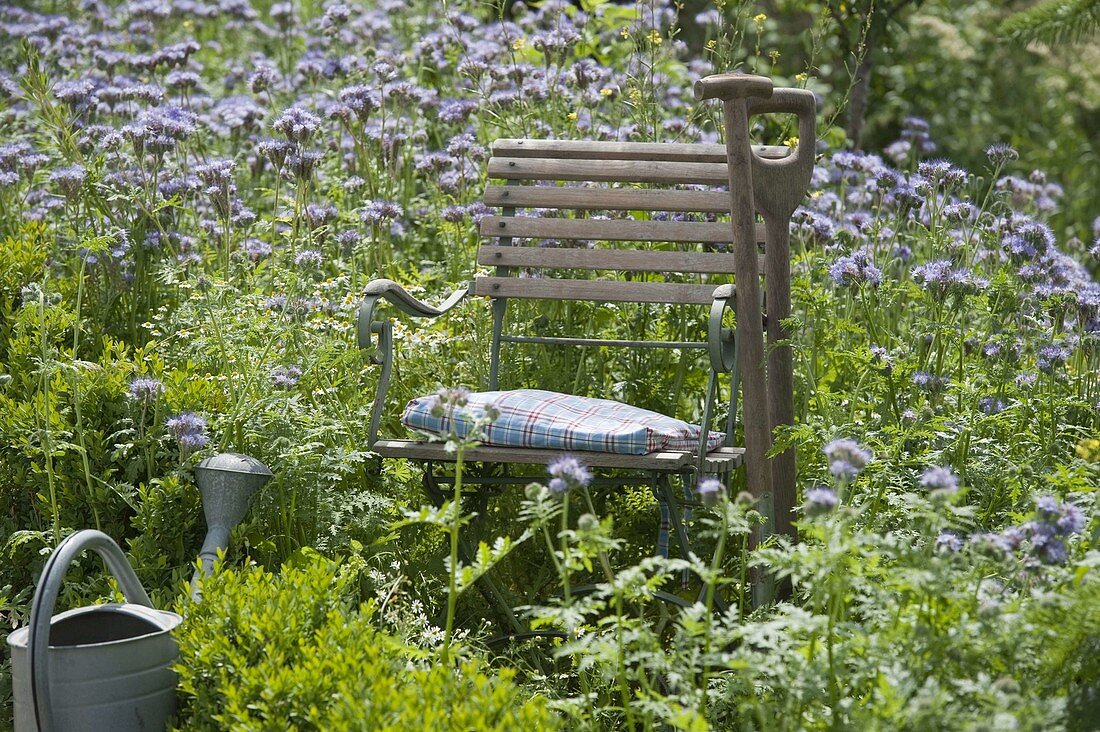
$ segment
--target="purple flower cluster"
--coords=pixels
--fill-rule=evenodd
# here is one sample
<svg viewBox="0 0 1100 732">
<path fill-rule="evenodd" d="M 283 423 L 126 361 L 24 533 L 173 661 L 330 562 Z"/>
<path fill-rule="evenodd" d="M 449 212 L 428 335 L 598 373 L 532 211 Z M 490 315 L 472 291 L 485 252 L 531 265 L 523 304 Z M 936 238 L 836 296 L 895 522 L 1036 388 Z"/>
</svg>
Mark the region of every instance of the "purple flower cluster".
<svg viewBox="0 0 1100 732">
<path fill-rule="evenodd" d="M 1052 496 L 1042 496 L 1037 499 L 1034 518 L 1017 527 L 1011 527 L 999 535 L 999 545 L 1006 551 L 1013 552 L 1023 549 L 1029 558 L 1044 564 L 1064 564 L 1068 557 L 1065 539 L 1082 532 L 1086 524 L 1086 519 L 1081 509 L 1071 502 L 1060 502 Z"/>
<path fill-rule="evenodd" d="M 941 467 L 931 467 L 922 473 L 920 480 L 921 487 L 929 491 L 934 495 L 952 495 L 958 491 L 958 479 L 949 468 Z"/>
<path fill-rule="evenodd" d="M 804 504 L 802 508 L 804 515 L 811 518 L 829 513 L 835 509 L 839 504 L 839 499 L 837 494 L 833 489 L 823 486 L 816 486 L 806 491 Z"/>
<path fill-rule="evenodd" d="M 158 379 L 151 377 L 137 377 L 131 381 L 128 390 L 130 397 L 135 400 L 146 404 L 150 403 L 156 399 L 164 390 L 163 383 Z"/>
<path fill-rule="evenodd" d="M 272 382 L 277 388 L 288 389 L 295 387 L 298 383 L 303 372 L 300 366 L 294 364 L 286 366 L 281 366 L 274 368 L 271 372 L 271 378 Z"/>
<path fill-rule="evenodd" d="M 197 449 L 206 445 L 208 441 L 206 433 L 207 424 L 204 418 L 192 412 L 186 412 L 169 418 L 165 423 L 166 427 L 184 450 L 189 451 Z"/>
<path fill-rule="evenodd" d="M 853 480 L 873 458 L 871 452 L 863 448 L 855 441 L 848 439 L 835 439 L 824 446 L 823 451 L 829 462 L 829 469 L 834 478 L 846 482 Z"/>
<path fill-rule="evenodd" d="M 841 256 L 829 269 L 830 276 L 838 286 L 861 286 L 866 284 L 876 288 L 882 281 L 882 272 L 873 263 L 869 252 L 861 250 L 855 252 L 849 256 Z"/>
<path fill-rule="evenodd" d="M 964 268 L 956 268 L 949 260 L 937 260 L 913 268 L 912 272 L 914 280 L 925 288 L 934 299 L 942 300 L 950 296 L 960 297 L 978 292 L 988 287 L 989 281 L 975 276 Z"/>
<path fill-rule="evenodd" d="M 588 486 L 591 482 L 592 476 L 589 470 L 575 457 L 568 455 L 562 455 L 550 463 L 547 467 L 548 474 L 552 476 L 548 484 L 550 491 L 556 494 L 563 494 L 575 488 Z"/>
</svg>

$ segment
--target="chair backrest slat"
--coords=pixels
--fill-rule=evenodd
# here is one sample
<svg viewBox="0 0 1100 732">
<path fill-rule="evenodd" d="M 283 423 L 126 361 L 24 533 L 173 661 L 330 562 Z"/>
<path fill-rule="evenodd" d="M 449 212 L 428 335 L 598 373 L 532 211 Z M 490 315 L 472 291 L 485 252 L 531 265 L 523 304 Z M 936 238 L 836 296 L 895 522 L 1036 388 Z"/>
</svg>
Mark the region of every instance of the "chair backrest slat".
<svg viewBox="0 0 1100 732">
<path fill-rule="evenodd" d="M 483 201 L 487 206 L 526 208 L 553 208 L 577 210 L 696 212 L 729 215 L 730 199 L 728 192 L 717 190 L 691 190 L 554 186 L 487 185 Z"/>
<path fill-rule="evenodd" d="M 731 267 L 732 254 L 713 252 L 651 251 L 625 250 L 560 248 L 483 245 L 479 251 L 477 260 L 480 265 L 531 268 L 597 270 L 629 272 L 674 272 L 708 274 L 728 274 Z M 764 257 L 760 255 L 760 272 L 764 267 Z"/>
<path fill-rule="evenodd" d="M 733 236 L 732 225 L 725 222 L 610 220 L 487 216 L 482 219 L 479 232 L 485 237 L 544 238 L 575 240 L 662 242 L 728 244 L 732 242 Z M 765 240 L 763 226 L 759 224 L 756 235 L 758 242 Z"/>
<path fill-rule="evenodd" d="M 728 166 L 724 163 L 670 162 L 647 160 L 584 160 L 541 158 L 513 158 L 495 157 L 490 159 L 488 166 L 488 177 L 509 180 L 528 180 L 537 181 L 548 180 L 680 184 L 728 185 Z"/>
<path fill-rule="evenodd" d="M 497 157 L 528 157 L 603 160 L 635 160 L 677 162 L 725 163 L 727 159 L 726 146 L 721 144 L 679 143 L 653 143 L 597 141 L 511 139 L 499 139 L 492 144 L 492 154 Z M 783 146 L 769 146 L 758 145 L 752 147 L 758 156 L 767 159 L 781 159 L 790 155 L 790 148 Z"/>
<path fill-rule="evenodd" d="M 473 282 L 473 294 L 483 296 L 528 299 L 569 300 L 583 300 L 603 302 L 658 303 L 685 305 L 709 305 L 713 300 L 713 295 L 718 283 L 708 285 L 666 282 L 645 282 L 614 280 L 587 280 L 504 277 L 476 277 Z"/>
</svg>

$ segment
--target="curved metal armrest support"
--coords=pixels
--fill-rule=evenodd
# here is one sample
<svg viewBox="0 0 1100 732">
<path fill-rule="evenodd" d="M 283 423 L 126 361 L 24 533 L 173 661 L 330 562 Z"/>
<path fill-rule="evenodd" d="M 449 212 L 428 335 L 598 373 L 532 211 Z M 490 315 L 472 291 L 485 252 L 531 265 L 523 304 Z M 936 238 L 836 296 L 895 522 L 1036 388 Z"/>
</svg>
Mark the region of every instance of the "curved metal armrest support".
<svg viewBox="0 0 1100 732">
<path fill-rule="evenodd" d="M 468 295 L 468 289 L 459 290 L 453 293 L 437 308 L 421 301 L 412 295 L 399 284 L 389 279 L 378 279 L 371 282 L 366 286 L 363 299 L 359 308 L 357 322 L 357 342 L 360 349 L 368 349 L 372 347 L 371 332 L 379 332 L 379 324 L 374 319 L 374 312 L 379 299 L 385 299 L 402 312 L 413 317 L 423 317 L 434 318 L 444 314 L 460 303 Z"/>
<path fill-rule="evenodd" d="M 699 450 L 698 473 L 701 477 L 705 460 L 707 431 L 709 427 L 711 410 L 718 388 L 718 374 L 728 373 L 731 379 L 729 408 L 725 428 L 726 433 L 725 446 L 734 445 L 734 432 L 736 425 L 736 415 L 738 408 L 738 391 L 740 384 L 738 340 L 735 327 L 723 326 L 723 318 L 727 310 L 732 310 L 736 317 L 736 287 L 732 283 L 717 287 L 714 292 L 711 311 L 708 323 L 708 341 L 711 370 L 705 413 L 704 425 Z"/>
<path fill-rule="evenodd" d="M 715 290 L 708 325 L 708 346 L 712 370 L 718 373 L 731 373 L 737 365 L 736 333 L 734 328 L 722 326 L 723 317 L 727 308 L 735 311 L 735 301 L 736 289 L 733 284 L 721 285 Z"/>
<path fill-rule="evenodd" d="M 380 299 L 385 299 L 399 310 L 411 316 L 434 318 L 443 315 L 463 301 L 468 293 L 468 289 L 456 291 L 438 307 L 434 307 L 419 300 L 397 283 L 387 279 L 378 279 L 369 283 L 365 289 L 365 294 L 359 308 L 357 319 L 357 342 L 359 349 L 372 350 L 372 334 L 378 333 L 378 353 L 372 356 L 372 361 L 382 367 L 371 415 L 368 436 L 368 447 L 372 447 L 377 440 L 381 416 L 388 390 L 393 365 L 392 324 L 389 319 L 375 320 L 375 310 Z"/>
</svg>

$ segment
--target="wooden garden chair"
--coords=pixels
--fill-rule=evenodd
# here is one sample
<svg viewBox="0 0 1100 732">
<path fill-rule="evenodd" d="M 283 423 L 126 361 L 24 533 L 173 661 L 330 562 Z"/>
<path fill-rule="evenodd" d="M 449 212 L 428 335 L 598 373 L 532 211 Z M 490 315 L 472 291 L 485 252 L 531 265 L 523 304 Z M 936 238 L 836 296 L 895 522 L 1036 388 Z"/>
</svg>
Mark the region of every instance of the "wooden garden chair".
<svg viewBox="0 0 1100 732">
<path fill-rule="evenodd" d="M 478 264 L 493 269 L 436 307 L 417 299 L 394 281 L 379 278 L 368 285 L 358 314 L 358 344 L 371 352 L 382 370 L 369 430 L 370 447 L 383 457 L 425 462 L 424 487 L 437 503 L 443 502 L 438 465 L 455 460 L 441 442 L 421 439 L 377 439 L 393 362 L 391 322 L 378 314 L 381 299 L 412 318 L 438 318 L 470 295 L 491 298 L 493 320 L 488 390 L 498 390 L 504 344 L 536 344 L 540 346 L 702 349 L 710 353 L 700 446 L 636 455 L 482 444 L 465 452 L 466 463 L 545 464 L 570 451 L 591 468 L 614 470 L 620 481 L 650 485 L 683 554 L 691 548 L 684 513 L 686 499 L 673 490 L 671 479 L 678 475 L 688 488 L 705 474 L 727 480 L 735 469 L 745 467 L 747 487 L 770 522 L 761 531 L 793 535 L 792 516 L 796 495 L 794 455 L 791 449 L 768 460 L 774 427 L 793 422 L 792 363 L 783 322 L 790 314 L 789 223 L 805 193 L 813 170 L 816 139 L 814 95 L 803 89 L 777 89 L 764 77 L 728 74 L 707 77 L 695 83 L 696 100 L 723 100 L 726 145 L 503 139 L 494 142 L 487 175 L 498 182 L 487 186 L 483 201 L 501 213 L 481 220 Z M 608 303 L 654 303 L 711 309 L 706 331 L 698 341 L 618 340 L 579 336 L 556 337 L 515 334 L 507 329 L 509 302 L 518 299 L 575 300 Z M 794 148 L 750 146 L 749 117 L 767 112 L 797 115 L 798 141 Z M 715 411 L 720 378 L 730 378 L 725 444 L 708 451 L 705 441 Z M 589 217 L 594 212 L 678 212 L 730 216 L 730 221 L 673 221 L 643 215 L 634 220 Z M 522 241 L 549 238 L 619 244 L 588 249 L 523 246 Z M 733 445 L 740 390 L 744 446 Z M 516 216 L 518 209 L 552 209 L 555 216 Z M 732 309 L 736 328 L 723 324 Z M 535 269 L 544 277 L 516 277 Z M 732 253 L 715 250 L 732 244 Z"/>
</svg>

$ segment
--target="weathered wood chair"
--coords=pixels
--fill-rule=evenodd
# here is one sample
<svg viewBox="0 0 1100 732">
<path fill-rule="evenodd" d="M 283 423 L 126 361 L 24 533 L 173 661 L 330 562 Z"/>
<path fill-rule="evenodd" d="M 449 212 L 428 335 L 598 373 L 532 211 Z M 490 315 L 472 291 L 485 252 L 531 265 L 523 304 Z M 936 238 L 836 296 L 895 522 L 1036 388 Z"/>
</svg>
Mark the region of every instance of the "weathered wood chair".
<svg viewBox="0 0 1100 732">
<path fill-rule="evenodd" d="M 706 77 L 695 84 L 696 100 L 716 98 L 723 100 L 726 145 L 500 139 L 493 144 L 488 176 L 505 183 L 488 185 L 483 201 L 502 213 L 482 219 L 479 232 L 488 240 L 479 250 L 477 263 L 494 269 L 436 307 L 418 300 L 393 281 L 381 279 L 368 284 L 358 315 L 359 347 L 370 350 L 382 369 L 368 436 L 373 450 L 384 457 L 425 462 L 425 489 L 438 503 L 443 501 L 437 464 L 454 460 L 441 443 L 419 439 L 376 439 L 393 363 L 391 323 L 376 313 L 382 298 L 410 317 L 439 318 L 469 295 L 492 298 L 493 321 L 488 390 L 498 390 L 503 344 L 537 344 L 545 346 L 700 349 L 709 351 L 710 368 L 699 449 L 636 455 L 595 452 L 575 453 L 589 468 L 617 470 L 621 480 L 650 485 L 683 553 L 690 549 L 681 496 L 672 488 L 671 479 L 679 475 L 688 488 L 704 474 L 726 479 L 743 463 L 749 488 L 773 523 L 763 530 L 793 534 L 791 519 L 795 500 L 795 465 L 792 451 L 767 459 L 774 426 L 793 422 L 792 363 L 783 322 L 790 312 L 789 222 L 809 183 L 815 154 L 815 99 L 808 90 L 774 89 L 768 78 L 731 74 Z M 505 330 L 510 300 L 533 299 L 650 303 L 711 308 L 705 338 L 691 342 L 515 335 Z M 764 113 L 797 114 L 798 140 L 795 148 L 750 146 L 749 116 Z M 465 452 L 466 462 L 547 464 L 563 451 L 483 445 Z M 731 378 L 725 445 L 707 452 L 705 438 L 715 411 L 720 376 Z M 521 246 L 522 239 L 552 239 L 605 243 L 592 249 Z M 730 221 L 677 220 L 645 211 L 730 216 Z M 741 382 L 744 448 L 733 446 Z M 635 219 L 584 217 L 604 212 L 635 212 Z M 612 241 L 645 244 L 635 250 L 606 246 Z M 517 209 L 543 209 L 543 216 L 516 216 Z M 538 278 L 514 276 L 533 270 L 545 275 Z M 723 324 L 732 308 L 737 327 Z"/>
</svg>

